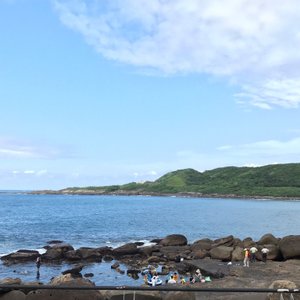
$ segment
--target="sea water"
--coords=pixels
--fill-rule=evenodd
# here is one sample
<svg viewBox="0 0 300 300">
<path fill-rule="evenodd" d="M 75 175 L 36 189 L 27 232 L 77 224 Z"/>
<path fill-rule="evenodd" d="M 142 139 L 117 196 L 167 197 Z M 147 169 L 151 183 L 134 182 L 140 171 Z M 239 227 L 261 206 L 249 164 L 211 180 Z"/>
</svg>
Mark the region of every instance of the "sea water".
<svg viewBox="0 0 300 300">
<path fill-rule="evenodd" d="M 141 241 L 148 243 L 155 238 L 161 238 L 174 233 L 186 235 L 190 244 L 197 239 L 206 238 L 214 239 L 230 235 L 243 239 L 249 236 L 256 240 L 266 233 L 271 233 L 277 237 L 295 234 L 299 234 L 300 222 L 300 202 L 285 200 L 223 199 L 207 198 L 161 197 L 133 196 L 90 196 L 68 195 L 33 195 L 15 192 L 1 192 L 0 197 L 0 256 L 21 249 L 42 249 L 50 240 L 61 240 L 71 244 L 74 248 L 107 246 L 116 247 L 129 242 Z M 100 285 L 117 285 L 121 284 L 136 285 L 142 282 L 141 278 L 137 281 L 111 270 L 110 266 L 114 262 L 106 263 L 90 263 L 84 268 L 82 273 L 94 273 L 93 281 Z M 21 264 L 8 266 L 0 264 L 0 278 L 9 277 L 18 277 L 25 281 L 35 280 L 36 272 L 34 263 Z M 52 277 L 73 266 L 64 263 L 55 265 L 42 265 L 40 272 L 40 281 L 47 283 Z M 121 265 L 121 269 L 126 270 L 126 265 Z"/>
</svg>

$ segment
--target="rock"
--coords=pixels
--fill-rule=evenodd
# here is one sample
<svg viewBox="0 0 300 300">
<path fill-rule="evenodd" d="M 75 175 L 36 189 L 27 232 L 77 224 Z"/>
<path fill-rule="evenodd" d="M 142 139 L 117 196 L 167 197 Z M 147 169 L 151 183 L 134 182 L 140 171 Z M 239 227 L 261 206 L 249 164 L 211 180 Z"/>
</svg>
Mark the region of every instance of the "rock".
<svg viewBox="0 0 300 300">
<path fill-rule="evenodd" d="M 103 258 L 103 259 L 105 262 L 109 262 L 113 260 L 114 258 L 113 257 L 109 255 L 105 255 Z"/>
<path fill-rule="evenodd" d="M 95 286 L 95 284 L 89 280 L 87 279 L 75 277 L 70 273 L 68 273 L 56 277 L 54 278 L 50 281 L 50 285 L 58 286 L 62 285 L 71 286 Z"/>
<path fill-rule="evenodd" d="M 187 245 L 187 239 L 184 235 L 176 234 L 172 234 L 174 235 L 169 235 L 160 241 L 159 245 L 166 246 L 183 246 Z"/>
<path fill-rule="evenodd" d="M 17 278 L 10 278 L 8 277 L 0 280 L 0 284 L 7 285 L 20 285 L 22 283 L 21 279 Z"/>
<path fill-rule="evenodd" d="M 30 250 L 17 250 L 19 251 L 6 255 L 2 256 L 1 259 L 2 261 L 3 259 L 4 263 L 18 263 L 22 262 L 35 261 L 38 256 L 39 256 L 39 252 L 38 251 Z"/>
<path fill-rule="evenodd" d="M 92 273 L 87 273 L 85 274 L 84 275 L 85 278 L 93 277 L 95 275 Z"/>
<path fill-rule="evenodd" d="M 242 247 L 245 248 L 249 248 L 253 246 L 254 244 L 255 246 L 255 243 L 251 237 L 249 237 L 245 238 L 242 242 Z"/>
<path fill-rule="evenodd" d="M 287 280 L 276 280 L 268 287 L 271 289 L 296 289 L 297 287 L 295 283 Z M 280 297 L 280 294 L 276 293 L 269 293 L 267 296 L 266 300 L 287 300 L 291 299 L 290 296 L 290 294 L 282 294 L 283 298 Z M 298 293 L 297 297 L 295 293 L 294 298 L 295 300 L 298 299 L 300 299 L 300 295 Z"/>
<path fill-rule="evenodd" d="M 281 252 L 280 251 L 278 246 L 273 244 L 269 244 L 271 245 L 264 245 L 266 248 L 270 250 L 270 251 L 267 255 L 267 259 L 270 260 L 282 260 Z M 262 254 L 260 250 L 263 248 L 262 246 L 258 246 L 258 250 L 259 250 L 256 254 L 256 257 L 258 260 L 262 260 Z"/>
<path fill-rule="evenodd" d="M 51 248 L 47 250 L 45 254 L 42 255 L 42 260 L 45 261 L 52 261 L 61 260 L 63 257 L 63 253 L 61 249 L 53 249 Z"/>
<path fill-rule="evenodd" d="M 164 257 L 168 259 L 169 260 L 175 261 L 177 257 L 177 256 L 184 257 L 190 253 L 191 251 L 189 246 L 165 246 L 160 249 L 160 253 L 162 253 Z"/>
<path fill-rule="evenodd" d="M 154 239 L 150 241 L 150 243 L 154 243 L 158 244 L 163 240 L 161 239 Z"/>
<path fill-rule="evenodd" d="M 133 242 L 139 247 L 144 245 L 144 242 Z"/>
<path fill-rule="evenodd" d="M 121 265 L 117 262 L 115 262 L 112 266 L 111 264 L 111 269 L 116 269 Z"/>
<path fill-rule="evenodd" d="M 228 266 L 223 264 L 219 261 L 209 259 L 206 259 L 202 260 L 197 260 L 185 261 L 182 263 L 186 264 L 190 272 L 193 273 L 198 269 L 200 269 L 202 274 L 205 276 L 210 276 L 213 278 L 221 278 L 229 274 L 230 270 Z"/>
<path fill-rule="evenodd" d="M 244 256 L 243 250 L 244 248 L 237 246 L 233 251 L 231 255 L 232 256 L 231 259 L 233 261 L 243 261 L 244 257 Z"/>
<path fill-rule="evenodd" d="M 292 235 L 282 238 L 279 242 L 279 248 L 282 254 L 284 259 L 299 258 L 300 258 L 300 235 Z"/>
<path fill-rule="evenodd" d="M 139 253 L 139 249 L 137 248 L 136 244 L 132 243 L 128 243 L 120 247 L 113 249 L 112 253 L 114 257 L 115 256 L 119 257 L 117 256 L 131 255 Z"/>
<path fill-rule="evenodd" d="M 234 237 L 232 235 L 218 239 L 214 240 L 213 245 L 212 243 L 212 248 L 222 246 L 227 246 L 229 247 L 233 245 L 234 241 Z"/>
<path fill-rule="evenodd" d="M 0 299 L 3 300 L 24 300 L 26 299 L 26 295 L 21 291 L 17 290 L 13 290 L 13 291 L 8 292 L 2 295 L 0 293 Z"/>
<path fill-rule="evenodd" d="M 211 240 L 207 239 L 201 239 L 203 240 L 199 240 L 195 242 L 191 245 L 191 250 L 194 251 L 201 250 L 205 250 L 209 251 L 212 247 L 213 242 Z"/>
<path fill-rule="evenodd" d="M 194 251 L 191 253 L 191 257 L 194 259 L 202 259 L 208 256 L 208 251 L 201 249 L 199 250 Z"/>
<path fill-rule="evenodd" d="M 139 275 L 138 275 L 140 272 L 140 270 L 130 269 L 128 270 L 127 271 L 127 275 L 131 277 L 136 280 L 139 279 Z"/>
<path fill-rule="evenodd" d="M 45 243 L 50 244 L 58 244 L 65 243 L 63 241 L 59 240 L 52 240 L 48 241 Z"/>
<path fill-rule="evenodd" d="M 63 252 L 68 252 L 66 251 L 74 250 L 73 246 L 69 245 L 71 244 L 65 243 L 59 243 L 51 245 L 51 249 L 59 249 Z"/>
<path fill-rule="evenodd" d="M 269 244 L 277 245 L 278 243 L 278 239 L 271 234 L 270 233 L 268 234 L 263 235 L 257 243 L 259 245 L 271 245 Z"/>
<path fill-rule="evenodd" d="M 139 253 L 144 256 L 148 257 L 152 255 L 153 251 L 153 247 L 151 246 L 147 246 L 139 248 Z"/>
<path fill-rule="evenodd" d="M 66 270 L 62 272 L 63 275 L 70 274 L 74 277 L 82 277 L 81 273 L 80 273 L 82 270 L 84 266 L 80 264 L 81 265 L 76 266 L 73 268 Z"/>
<path fill-rule="evenodd" d="M 218 259 L 224 261 L 230 261 L 231 259 L 231 253 L 233 252 L 234 248 L 232 247 L 222 246 L 218 246 L 218 247 L 211 249 L 209 253 L 210 253 L 211 258 L 216 259 Z"/>
<path fill-rule="evenodd" d="M 82 247 L 75 251 L 81 256 L 81 257 L 83 260 L 87 260 L 95 262 L 100 262 L 102 261 L 102 257 L 101 250 L 98 249 L 100 248 L 94 248 Z"/>
</svg>

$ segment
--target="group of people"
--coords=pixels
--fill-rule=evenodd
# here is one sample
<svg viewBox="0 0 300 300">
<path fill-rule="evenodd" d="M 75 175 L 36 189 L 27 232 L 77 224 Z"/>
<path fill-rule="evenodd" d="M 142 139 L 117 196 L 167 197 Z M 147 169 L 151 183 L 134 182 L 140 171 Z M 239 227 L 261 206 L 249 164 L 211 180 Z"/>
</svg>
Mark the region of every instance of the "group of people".
<svg viewBox="0 0 300 300">
<path fill-rule="evenodd" d="M 246 267 L 249 267 L 251 261 L 252 263 L 256 261 L 256 254 L 258 251 L 258 249 L 254 246 L 250 247 L 252 248 L 245 248 L 244 251 L 244 262 L 243 260 L 244 265 L 242 266 Z M 270 250 L 268 248 L 264 247 L 261 249 L 262 257 L 262 261 L 265 262 L 267 261 L 267 256 Z"/>
</svg>

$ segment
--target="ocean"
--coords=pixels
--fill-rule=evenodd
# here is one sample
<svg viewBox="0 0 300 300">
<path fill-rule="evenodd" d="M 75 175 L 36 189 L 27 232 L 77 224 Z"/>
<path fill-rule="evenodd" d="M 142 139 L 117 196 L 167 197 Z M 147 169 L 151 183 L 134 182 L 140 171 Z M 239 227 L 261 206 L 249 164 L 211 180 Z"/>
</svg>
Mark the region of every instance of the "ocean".
<svg viewBox="0 0 300 300">
<path fill-rule="evenodd" d="M 271 233 L 277 237 L 295 234 L 299 234 L 300 224 L 300 201 L 278 200 L 195 198 L 173 197 L 121 196 L 91 196 L 69 195 L 32 195 L 19 192 L 0 192 L 0 256 L 21 249 L 37 249 L 41 251 L 49 240 L 61 240 L 71 244 L 75 249 L 83 246 L 92 247 L 108 246 L 116 247 L 129 242 L 141 241 L 147 244 L 154 238 L 161 238 L 174 233 L 185 235 L 190 243 L 198 239 L 205 238 L 215 239 L 230 235 L 243 239 L 249 236 L 256 240 L 266 233 Z M 94 273 L 93 281 L 99 285 L 136 285 L 142 282 L 141 278 L 136 281 L 129 277 L 110 270 L 111 263 L 104 263 L 90 264 L 84 268 L 83 273 Z M 0 278 L 11 277 L 18 277 L 25 281 L 35 280 L 36 273 L 34 263 L 6 266 L 0 263 Z M 71 267 L 66 264 L 42 266 L 41 270 L 40 281 L 47 283 L 51 277 L 59 275 L 61 271 Z M 126 270 L 126 266 L 121 265 L 121 269 Z"/>
</svg>

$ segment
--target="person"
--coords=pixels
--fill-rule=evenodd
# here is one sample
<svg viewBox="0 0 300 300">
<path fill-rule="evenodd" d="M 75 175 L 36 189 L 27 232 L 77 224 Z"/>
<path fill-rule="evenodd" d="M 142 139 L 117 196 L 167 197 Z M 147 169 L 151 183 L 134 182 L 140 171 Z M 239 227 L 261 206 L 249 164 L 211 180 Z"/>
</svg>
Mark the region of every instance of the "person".
<svg viewBox="0 0 300 300">
<path fill-rule="evenodd" d="M 264 247 L 261 249 L 262 255 L 262 261 L 266 263 L 267 259 L 267 256 L 270 250 L 268 248 Z"/>
<path fill-rule="evenodd" d="M 39 271 L 41 264 L 41 258 L 39 255 L 36 260 L 36 263 L 37 271 Z"/>
<path fill-rule="evenodd" d="M 250 254 L 250 250 L 247 248 L 245 248 L 244 251 L 244 259 L 243 264 L 244 262 L 244 267 L 249 267 Z"/>
<path fill-rule="evenodd" d="M 255 262 L 256 260 L 256 252 L 259 250 L 254 246 L 253 245 L 250 249 L 250 262 Z"/>
<path fill-rule="evenodd" d="M 158 280 L 158 276 L 157 275 L 153 275 L 152 280 L 152 286 L 156 286 Z"/>
<path fill-rule="evenodd" d="M 168 284 L 176 284 L 176 282 L 173 277 L 173 276 L 172 274 L 169 280 L 168 279 Z"/>
<path fill-rule="evenodd" d="M 174 272 L 173 277 L 173 278 L 177 283 L 178 279 L 178 273 L 176 272 Z"/>
<path fill-rule="evenodd" d="M 197 269 L 195 273 L 194 282 L 193 283 L 197 282 L 201 282 L 201 281 L 203 278 L 202 274 L 200 270 L 201 269 Z"/>
<path fill-rule="evenodd" d="M 41 256 L 38 256 L 36 260 L 36 269 L 37 267 L 36 279 L 39 280 L 40 278 L 40 273 L 39 269 L 40 271 L 41 261 Z"/>
<path fill-rule="evenodd" d="M 186 283 L 186 281 L 184 277 L 182 275 L 180 278 L 180 283 L 183 285 L 187 284 Z"/>
</svg>

